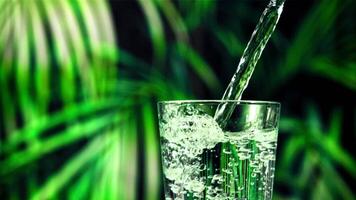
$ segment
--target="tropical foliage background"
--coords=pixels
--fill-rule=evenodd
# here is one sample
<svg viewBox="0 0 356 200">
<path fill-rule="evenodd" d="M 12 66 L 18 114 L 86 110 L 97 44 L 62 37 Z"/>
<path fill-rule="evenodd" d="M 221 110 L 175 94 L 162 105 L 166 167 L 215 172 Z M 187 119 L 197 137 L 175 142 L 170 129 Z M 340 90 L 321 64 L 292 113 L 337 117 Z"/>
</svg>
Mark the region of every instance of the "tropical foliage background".
<svg viewBox="0 0 356 200">
<path fill-rule="evenodd" d="M 156 111 L 156 102 L 160 100 L 177 99 L 219 99 L 236 68 L 240 56 L 267 1 L 228 0 L 141 0 L 137 1 L 71 0 L 0 0 L 0 199 L 74 199 L 160 199 L 162 189 Z M 355 199 L 356 159 L 355 151 L 356 123 L 356 33 L 355 0 L 339 0 L 301 1 L 287 0 L 280 22 L 258 65 L 243 99 L 275 100 L 282 102 L 282 109 L 275 181 L 274 199 Z"/>
</svg>

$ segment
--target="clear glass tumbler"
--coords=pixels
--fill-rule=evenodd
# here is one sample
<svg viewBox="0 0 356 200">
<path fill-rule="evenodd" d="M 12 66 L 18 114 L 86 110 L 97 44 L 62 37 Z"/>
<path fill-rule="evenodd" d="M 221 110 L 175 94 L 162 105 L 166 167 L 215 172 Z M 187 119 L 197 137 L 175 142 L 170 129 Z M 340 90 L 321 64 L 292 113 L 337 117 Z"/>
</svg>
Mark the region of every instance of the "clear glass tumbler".
<svg viewBox="0 0 356 200">
<path fill-rule="evenodd" d="M 161 148 L 162 163 L 164 176 L 164 191 L 165 199 L 205 199 L 268 200 L 272 199 L 273 181 L 274 176 L 280 104 L 276 102 L 258 101 L 235 101 L 213 100 L 194 100 L 192 101 L 166 101 L 158 103 L 158 108 Z M 217 111 L 223 105 L 233 110 L 222 126 L 215 121 Z"/>
</svg>

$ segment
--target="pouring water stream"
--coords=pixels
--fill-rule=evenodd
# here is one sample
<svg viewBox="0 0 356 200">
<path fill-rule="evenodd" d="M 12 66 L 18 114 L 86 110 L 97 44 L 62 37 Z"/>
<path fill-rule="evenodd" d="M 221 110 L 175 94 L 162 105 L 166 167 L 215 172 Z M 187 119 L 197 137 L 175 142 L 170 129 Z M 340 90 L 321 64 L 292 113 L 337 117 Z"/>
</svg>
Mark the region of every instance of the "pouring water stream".
<svg viewBox="0 0 356 200">
<path fill-rule="evenodd" d="M 236 71 L 223 95 L 222 100 L 240 100 L 243 92 L 246 88 L 251 77 L 255 67 L 261 55 L 277 24 L 283 9 L 283 7 L 285 0 L 271 0 L 267 6 L 262 14 L 256 27 L 252 34 L 250 39 L 241 57 Z M 230 117 L 234 109 L 235 105 L 226 103 L 221 103 L 217 109 L 214 117 L 215 119 L 221 127 L 221 128 L 225 127 L 225 123 Z"/>
</svg>

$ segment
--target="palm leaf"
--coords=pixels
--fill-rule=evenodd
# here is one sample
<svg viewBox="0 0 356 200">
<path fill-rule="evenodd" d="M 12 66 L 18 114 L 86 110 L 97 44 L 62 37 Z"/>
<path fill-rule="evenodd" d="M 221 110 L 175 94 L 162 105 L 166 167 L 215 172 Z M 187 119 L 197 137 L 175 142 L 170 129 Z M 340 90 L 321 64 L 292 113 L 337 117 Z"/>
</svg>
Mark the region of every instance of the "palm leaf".
<svg viewBox="0 0 356 200">
<path fill-rule="evenodd" d="M 156 6 L 153 1 L 147 1 L 139 0 L 140 4 L 146 16 L 147 21 L 149 26 L 150 33 L 153 44 L 154 54 L 154 58 L 156 58 L 158 63 L 156 64 L 162 64 L 163 60 L 165 56 L 165 39 L 161 19 L 157 10 Z"/>
<path fill-rule="evenodd" d="M 145 151 L 147 156 L 145 165 L 146 167 L 146 181 L 144 185 L 146 186 L 146 195 L 145 199 L 158 199 L 160 198 L 158 190 L 160 183 L 157 181 L 161 180 L 160 177 L 160 169 L 159 165 L 160 160 L 158 156 L 159 156 L 159 150 L 158 137 L 156 127 L 156 122 L 152 119 L 155 119 L 156 113 L 152 109 L 152 105 L 149 101 L 143 105 L 143 113 L 142 111 L 143 116 L 142 117 L 144 128 L 145 146 Z"/>
<path fill-rule="evenodd" d="M 211 91 L 219 91 L 219 88 L 221 88 L 221 86 L 215 74 L 212 70 L 212 67 L 207 63 L 205 61 L 193 48 L 186 44 L 182 43 L 177 43 L 176 47 L 181 56 L 187 61 L 195 72 L 204 82 Z"/>
<path fill-rule="evenodd" d="M 187 28 L 180 14 L 173 3 L 169 0 L 157 0 L 158 5 L 159 5 L 166 17 L 168 21 L 170 26 L 174 32 L 176 37 L 178 41 L 183 42 L 187 42 L 188 40 L 188 33 Z"/>
<path fill-rule="evenodd" d="M 4 123 L 7 136 L 4 144 L 1 148 L 4 152 L 0 170 L 2 183 L 11 183 L 5 187 L 12 187 L 11 180 L 18 178 L 22 173 L 23 166 L 34 166 L 38 163 L 48 165 L 48 161 L 54 159 L 47 155 L 52 152 L 56 152 L 81 141 L 91 140 L 91 134 L 97 134 L 99 138 L 104 130 L 118 122 L 117 117 L 124 119 L 126 114 L 118 115 L 118 97 L 112 95 L 115 90 L 109 87 L 111 82 L 117 79 L 115 66 L 118 58 L 113 28 L 106 3 L 102 1 L 44 1 L 0 1 L 0 7 L 6 11 L 1 13 L 0 22 L 2 28 L 0 34 L 1 82 L 1 108 L 4 112 Z M 60 191 L 67 187 L 68 181 L 77 175 L 79 169 L 89 159 L 99 156 L 92 153 L 96 145 L 101 145 L 97 150 L 106 146 L 93 139 L 94 145 L 84 145 L 82 149 L 89 149 L 65 162 L 62 169 L 56 174 L 50 177 L 45 184 L 39 187 L 37 177 L 32 175 L 25 175 L 28 180 L 29 195 L 33 195 L 33 199 L 40 199 L 44 196 L 56 199 Z M 11 91 L 11 80 L 15 80 L 15 91 Z M 15 116 L 15 112 L 19 112 L 21 119 L 19 123 Z M 16 190 L 8 195 L 17 199 Z M 18 99 L 18 105 L 11 103 L 14 99 Z M 120 101 L 121 108 L 128 105 Z M 45 136 L 46 131 L 51 131 L 50 135 Z"/>
<path fill-rule="evenodd" d="M 104 136 L 99 136 L 91 142 L 87 147 L 72 158 L 58 173 L 53 175 L 49 179 L 44 185 L 31 199 L 35 200 L 38 199 L 50 199 L 59 192 L 61 188 L 68 183 L 73 176 L 77 173 L 92 159 L 98 156 L 101 152 L 107 146 L 104 144 L 108 142 Z M 111 137 L 110 139 L 116 139 Z"/>
<path fill-rule="evenodd" d="M 1 162 L 1 175 L 9 173 L 19 168 L 40 158 L 45 155 L 58 149 L 78 141 L 80 139 L 87 138 L 101 130 L 107 126 L 113 123 L 117 122 L 113 116 L 114 115 L 107 115 L 87 122 L 78 124 L 73 126 L 67 130 L 60 132 L 55 135 L 48 138 L 43 141 L 32 141 L 25 150 L 16 151 L 11 153 L 8 158 Z"/>
<path fill-rule="evenodd" d="M 356 90 L 356 63 L 352 62 L 348 62 L 346 66 L 341 66 L 338 64 L 334 62 L 329 59 L 321 57 L 322 58 L 315 58 L 310 62 L 311 66 L 308 71 L 319 76 L 321 76 L 326 77 L 339 83 L 353 90 Z"/>
<path fill-rule="evenodd" d="M 330 1 L 324 0 L 314 6 L 311 10 L 308 15 L 302 23 L 297 32 L 295 38 L 292 43 L 288 48 L 285 61 L 281 62 L 276 70 L 275 76 L 276 76 L 271 84 L 271 90 L 275 89 L 277 85 L 283 85 L 283 83 L 295 75 L 299 71 L 299 67 L 307 65 L 313 56 L 318 54 L 317 47 L 323 44 L 323 40 L 328 36 L 329 32 L 333 26 L 337 17 L 343 9 L 347 8 L 347 6 L 351 1 L 342 1 L 334 0 Z"/>
</svg>

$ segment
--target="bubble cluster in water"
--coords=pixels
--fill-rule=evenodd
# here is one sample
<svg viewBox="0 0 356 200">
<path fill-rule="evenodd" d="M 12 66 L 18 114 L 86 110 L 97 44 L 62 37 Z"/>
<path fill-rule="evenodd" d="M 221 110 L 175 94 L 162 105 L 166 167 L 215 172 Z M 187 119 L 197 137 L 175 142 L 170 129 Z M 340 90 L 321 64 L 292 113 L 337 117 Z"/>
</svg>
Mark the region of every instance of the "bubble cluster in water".
<svg viewBox="0 0 356 200">
<path fill-rule="evenodd" d="M 277 130 L 250 130 L 242 132 L 223 132 L 213 117 L 195 110 L 187 107 L 182 110 L 172 107 L 168 114 L 161 117 L 160 128 L 161 136 L 163 167 L 163 171 L 172 196 L 166 196 L 167 200 L 174 196 L 174 199 L 183 199 L 188 195 L 192 195 L 194 199 L 200 199 L 204 197 L 206 199 L 232 199 L 235 194 L 244 192 L 252 188 L 267 193 L 272 191 L 272 186 L 277 135 Z M 216 168 L 209 169 L 204 159 L 204 156 L 215 156 L 215 159 L 219 159 L 221 153 L 227 156 L 227 166 L 221 169 Z M 247 164 L 250 171 L 250 181 L 247 181 L 247 174 L 241 174 L 236 169 L 241 168 L 243 164 Z M 236 149 L 223 148 L 219 153 L 217 145 L 228 144 L 232 145 Z M 233 153 L 238 154 L 235 158 Z M 211 169 L 213 172 L 206 172 Z"/>
</svg>

